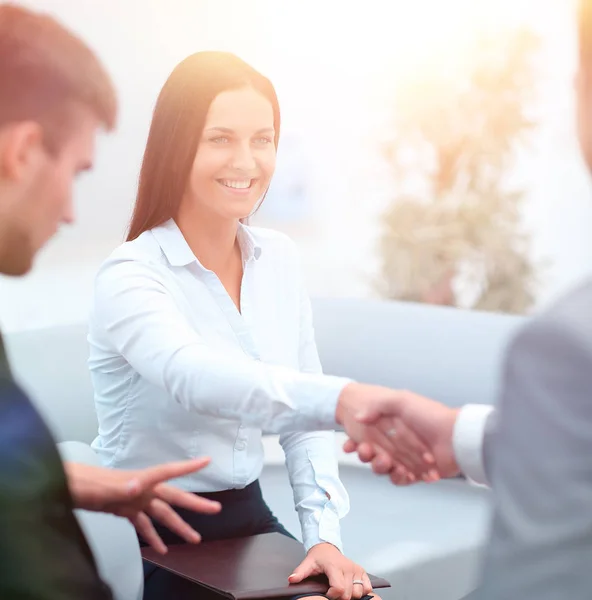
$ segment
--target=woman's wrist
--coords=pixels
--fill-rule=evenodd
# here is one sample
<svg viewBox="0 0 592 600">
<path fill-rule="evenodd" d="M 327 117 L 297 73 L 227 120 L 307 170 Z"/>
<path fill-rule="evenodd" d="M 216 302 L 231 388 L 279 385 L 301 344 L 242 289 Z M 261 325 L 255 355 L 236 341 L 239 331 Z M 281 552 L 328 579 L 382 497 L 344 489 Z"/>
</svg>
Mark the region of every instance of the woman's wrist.
<svg viewBox="0 0 592 600">
<path fill-rule="evenodd" d="M 329 542 L 322 541 L 314 545 L 309 549 L 307 554 L 309 554 L 314 551 L 317 551 L 315 552 L 326 550 L 333 549 L 341 554 L 342 554 L 341 550 L 335 545 Z"/>
</svg>

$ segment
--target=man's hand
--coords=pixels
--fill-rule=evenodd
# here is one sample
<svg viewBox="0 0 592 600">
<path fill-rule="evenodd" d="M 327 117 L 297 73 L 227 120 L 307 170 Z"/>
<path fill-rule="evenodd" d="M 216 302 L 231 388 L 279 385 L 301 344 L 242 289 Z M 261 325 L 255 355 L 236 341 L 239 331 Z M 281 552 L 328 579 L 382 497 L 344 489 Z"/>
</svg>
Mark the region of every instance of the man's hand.
<svg viewBox="0 0 592 600">
<path fill-rule="evenodd" d="M 190 543 L 198 543 L 201 539 L 200 535 L 184 521 L 170 505 L 174 505 L 197 512 L 208 514 L 217 514 L 221 508 L 219 503 L 201 498 L 192 493 L 183 491 L 163 482 L 201 470 L 209 464 L 210 458 L 199 459 L 170 463 L 136 471 L 127 471 L 97 467 L 75 463 L 64 463 L 69 486 L 76 508 L 109 513 L 128 518 L 145 541 L 161 554 L 166 554 L 167 548 L 156 531 L 148 515 L 157 520 Z"/>
<path fill-rule="evenodd" d="M 399 484 L 412 483 L 419 480 L 430 481 L 437 480 L 439 475 L 435 467 L 435 460 L 430 449 L 418 433 L 408 426 L 398 413 L 400 406 L 399 397 L 401 393 L 385 387 L 355 383 L 350 383 L 341 391 L 336 412 L 336 419 L 344 428 L 351 440 L 357 444 L 363 444 L 364 449 L 372 448 L 372 455 L 367 462 L 373 459 L 388 464 L 389 471 Z M 365 422 L 358 417 L 363 413 L 369 416 Z"/>
<path fill-rule="evenodd" d="M 453 409 L 431 399 L 406 391 L 398 391 L 394 399 L 383 399 L 370 404 L 357 415 L 360 422 L 366 425 L 374 425 L 381 428 L 385 418 L 396 416 L 428 446 L 435 459 L 435 465 L 441 477 L 452 477 L 457 475 L 460 471 L 454 455 L 454 451 L 452 443 L 454 426 L 460 409 Z M 389 474 L 394 483 L 400 483 L 396 470 L 398 456 L 395 454 L 387 455 L 367 440 L 361 442 L 351 437 L 344 447 L 345 452 L 357 451 L 362 462 L 372 462 L 373 470 L 379 474 Z"/>
</svg>

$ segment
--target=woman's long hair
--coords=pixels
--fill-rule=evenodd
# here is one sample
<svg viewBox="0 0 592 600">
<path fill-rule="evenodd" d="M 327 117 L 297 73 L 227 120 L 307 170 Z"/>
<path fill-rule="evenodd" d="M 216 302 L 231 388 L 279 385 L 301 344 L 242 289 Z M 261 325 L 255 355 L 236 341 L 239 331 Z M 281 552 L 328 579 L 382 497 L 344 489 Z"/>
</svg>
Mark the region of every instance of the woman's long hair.
<svg viewBox="0 0 592 600">
<path fill-rule="evenodd" d="M 180 204 L 185 191 L 211 102 L 221 93 L 250 86 L 269 100 L 273 107 L 276 149 L 279 140 L 280 124 L 279 105 L 274 87 L 269 80 L 249 65 L 231 53 L 221 52 L 200 52 L 189 56 L 176 66 L 159 94 L 154 111 L 140 173 L 137 197 L 126 241 L 135 240 L 140 234 L 177 216 Z"/>
</svg>

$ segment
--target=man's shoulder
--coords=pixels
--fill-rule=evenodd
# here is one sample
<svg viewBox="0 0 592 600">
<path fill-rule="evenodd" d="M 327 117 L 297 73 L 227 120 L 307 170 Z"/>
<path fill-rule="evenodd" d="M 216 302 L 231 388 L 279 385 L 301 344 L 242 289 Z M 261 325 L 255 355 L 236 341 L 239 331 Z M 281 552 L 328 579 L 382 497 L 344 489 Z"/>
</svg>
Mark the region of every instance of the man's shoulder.
<svg viewBox="0 0 592 600">
<path fill-rule="evenodd" d="M 11 380 L 3 378 L 0 383 L 0 436 L 0 448 L 13 442 L 20 437 L 29 437 L 33 439 L 42 432 L 54 442 L 45 423 L 27 396 L 19 386 Z"/>
<path fill-rule="evenodd" d="M 578 355 L 589 357 L 592 361 L 592 280 L 588 280 L 577 287 L 553 303 L 550 307 L 529 321 L 518 333 L 513 345 L 514 349 L 523 348 L 530 350 L 534 347 L 546 348 L 554 354 L 561 353 L 562 348 L 567 352 L 576 351 Z M 592 364 L 589 374 L 592 378 Z"/>
<path fill-rule="evenodd" d="M 43 419 L 25 393 L 13 382 L 5 378 L 0 381 L 0 558 L 3 568 L 0 578 L 0 598 L 77 599 L 82 598 L 107 600 L 112 598 L 110 591 L 100 578 L 93 557 L 73 512 L 73 503 L 60 457 L 53 438 Z"/>
<path fill-rule="evenodd" d="M 10 493 L 16 499 L 21 492 L 27 497 L 33 492 L 45 495 L 50 487 L 61 494 L 65 488 L 66 482 L 59 455 L 53 436 L 39 413 L 27 396 L 15 383 L 3 379 L 0 385 L 0 469 L 5 480 L 10 482 Z"/>
<path fill-rule="evenodd" d="M 589 343 L 592 349 L 592 280 L 587 280 L 557 301 L 538 317 L 533 320 L 533 326 L 564 332 Z"/>
</svg>

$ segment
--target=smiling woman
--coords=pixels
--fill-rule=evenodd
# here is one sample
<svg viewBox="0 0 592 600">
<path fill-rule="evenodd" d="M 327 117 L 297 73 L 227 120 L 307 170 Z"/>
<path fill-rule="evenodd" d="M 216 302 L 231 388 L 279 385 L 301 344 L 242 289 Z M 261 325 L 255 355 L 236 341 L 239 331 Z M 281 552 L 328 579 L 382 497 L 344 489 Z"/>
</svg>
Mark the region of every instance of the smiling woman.
<svg viewBox="0 0 592 600">
<path fill-rule="evenodd" d="M 293 414 L 284 417 L 298 400 L 329 408 L 330 426 L 334 423 L 337 399 L 350 380 L 323 375 L 315 343 L 310 302 L 303 286 L 297 249 L 285 235 L 243 223 L 264 198 L 274 172 L 280 125 L 279 105 L 271 82 L 243 61 L 227 53 L 208 52 L 191 55 L 173 70 L 157 100 L 142 166 L 137 200 L 127 242 L 113 252 L 96 277 L 94 306 L 89 320 L 90 366 L 100 431 L 93 445 L 104 464 L 118 469 L 171 461 L 188 456 L 212 456 L 211 467 L 199 476 L 178 478 L 178 487 L 224 503 L 223 515 L 191 522 L 205 541 L 275 532 L 290 535 L 272 514 L 262 496 L 258 480 L 263 464 L 262 433 L 279 432 L 307 554 L 289 580 L 294 584 L 311 575 L 327 573 L 331 587 L 329 596 L 346 600 L 360 600 L 372 591 L 366 571 L 341 554 L 340 520 L 349 510 L 348 496 L 339 478 L 332 431 L 302 431 Z M 147 567 L 144 598 L 195 598 L 194 585 L 164 570 Z M 313 429 L 324 424 L 315 418 L 308 426 Z M 179 543 L 179 537 L 171 536 L 166 543 Z"/>
<path fill-rule="evenodd" d="M 187 57 L 173 71 L 164 86 L 157 101 L 142 164 L 137 198 L 127 240 L 134 240 L 142 233 L 176 216 L 181 209 L 184 214 L 214 209 L 214 214 L 227 211 L 238 212 L 235 216 L 246 217 L 266 192 L 275 164 L 275 152 L 279 138 L 280 114 L 276 93 L 269 80 L 234 55 L 221 52 L 200 52 Z M 245 203 L 219 202 L 221 192 L 244 186 L 245 181 L 249 183 Z M 244 210 L 250 200 L 252 206 Z M 244 182 L 235 186 L 234 181 Z"/>
</svg>

